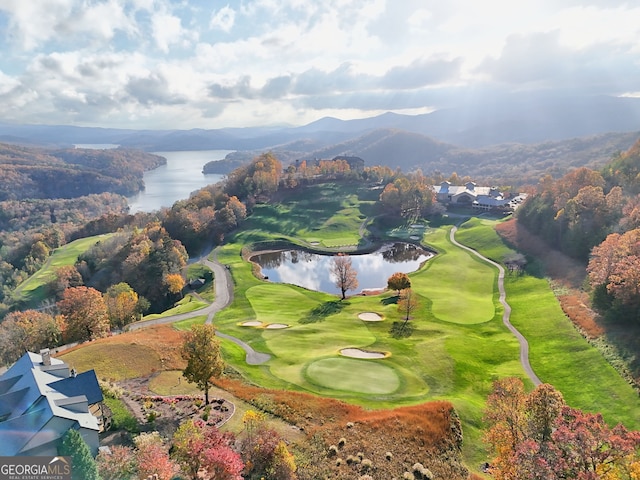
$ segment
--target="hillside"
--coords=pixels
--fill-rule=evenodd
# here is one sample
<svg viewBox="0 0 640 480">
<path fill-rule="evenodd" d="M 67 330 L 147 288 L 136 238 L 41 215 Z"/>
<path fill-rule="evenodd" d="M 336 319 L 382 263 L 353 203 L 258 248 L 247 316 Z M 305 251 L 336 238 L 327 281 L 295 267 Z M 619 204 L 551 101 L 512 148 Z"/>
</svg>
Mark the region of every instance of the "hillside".
<svg viewBox="0 0 640 480">
<path fill-rule="evenodd" d="M 277 146 L 270 150 L 286 165 L 298 159 L 331 158 L 340 155 L 351 155 L 363 158 L 368 166 L 382 165 L 409 171 L 420 169 L 426 174 L 441 173 L 447 176 L 455 172 L 470 176 L 477 181 L 488 181 L 495 183 L 518 185 L 529 183 L 535 184 L 546 173 L 558 178 L 573 168 L 584 166 L 596 169 L 602 168 L 618 152 L 627 150 L 636 140 L 640 134 L 636 132 L 624 133 L 611 133 L 533 144 L 516 143 L 495 145 L 476 149 L 466 148 L 437 141 L 427 136 L 402 130 L 379 129 L 338 144 L 318 147 L 318 142 L 298 142 Z M 258 150 L 235 152 L 222 161 L 212 162 L 205 167 L 205 173 L 229 173 L 232 169 L 249 161 L 262 152 Z"/>
<path fill-rule="evenodd" d="M 98 150 L 82 149 L 47 149 L 0 144 L 0 201 L 9 200 L 33 199 L 74 198 L 92 194 L 109 192 L 127 196 L 137 193 L 145 187 L 142 178 L 144 172 L 167 162 L 164 158 L 137 150 L 123 149 Z"/>
</svg>

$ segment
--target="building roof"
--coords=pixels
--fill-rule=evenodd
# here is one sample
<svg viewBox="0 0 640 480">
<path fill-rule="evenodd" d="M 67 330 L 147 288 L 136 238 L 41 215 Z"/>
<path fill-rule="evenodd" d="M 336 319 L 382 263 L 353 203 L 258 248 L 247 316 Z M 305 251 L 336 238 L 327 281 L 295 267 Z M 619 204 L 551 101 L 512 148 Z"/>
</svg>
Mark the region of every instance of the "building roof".
<svg viewBox="0 0 640 480">
<path fill-rule="evenodd" d="M 94 370 L 78 375 L 73 375 L 68 366 L 62 361 L 46 354 L 49 360 L 43 363 L 43 355 L 27 352 L 0 377 L 0 439 L 0 455 L 4 456 L 27 455 L 43 445 L 57 441 L 70 428 L 78 428 L 99 431 L 101 422 L 89 412 L 89 405 L 102 401 L 102 396 Z"/>
</svg>

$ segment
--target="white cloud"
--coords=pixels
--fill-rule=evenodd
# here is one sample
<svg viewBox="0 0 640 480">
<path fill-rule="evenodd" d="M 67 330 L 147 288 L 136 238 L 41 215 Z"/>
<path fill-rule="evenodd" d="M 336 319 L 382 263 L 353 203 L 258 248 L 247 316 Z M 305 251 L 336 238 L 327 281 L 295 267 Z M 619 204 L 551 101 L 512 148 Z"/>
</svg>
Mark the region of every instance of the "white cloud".
<svg viewBox="0 0 640 480">
<path fill-rule="evenodd" d="M 19 86 L 20 84 L 19 80 L 10 76 L 6 75 L 0 70 L 0 95 L 4 95 Z"/>
<path fill-rule="evenodd" d="M 586 91 L 623 94 L 637 91 L 640 83 L 640 8 L 621 0 L 487 0 L 483 3 L 469 0 L 325 0 L 268 0 L 211 2 L 193 0 L 0 0 L 0 25 L 6 28 L 0 42 L 0 95 L 5 116 L 22 122 L 49 123 L 65 120 L 91 123 L 122 122 L 122 126 L 164 125 L 168 127 L 215 127 L 262 123 L 299 123 L 337 112 L 344 118 L 387 110 L 421 111 L 447 103 L 466 89 L 482 85 L 483 89 L 553 88 L 574 85 Z"/>
<path fill-rule="evenodd" d="M 0 5 L 0 11 L 6 12 L 9 16 L 8 36 L 12 43 L 19 48 L 29 51 L 55 36 L 58 32 L 61 24 L 71 13 L 74 1 L 70 0 L 32 0 L 28 1 L 16 0 L 1 0 Z"/>
<path fill-rule="evenodd" d="M 171 45 L 180 43 L 184 34 L 180 18 L 174 15 L 163 12 L 155 13 L 152 17 L 152 34 L 157 46 L 161 51 L 166 53 L 169 52 Z"/>
<path fill-rule="evenodd" d="M 228 32 L 232 29 L 234 24 L 235 18 L 235 10 L 231 8 L 227 5 L 219 10 L 213 14 L 209 24 L 210 28 L 219 29 Z"/>
</svg>

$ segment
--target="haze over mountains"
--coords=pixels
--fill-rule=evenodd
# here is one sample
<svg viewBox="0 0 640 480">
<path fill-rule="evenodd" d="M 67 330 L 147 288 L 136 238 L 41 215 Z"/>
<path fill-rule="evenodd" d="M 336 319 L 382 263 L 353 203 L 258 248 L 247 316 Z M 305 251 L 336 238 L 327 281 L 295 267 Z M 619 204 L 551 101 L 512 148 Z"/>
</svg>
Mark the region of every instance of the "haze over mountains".
<svg viewBox="0 0 640 480">
<path fill-rule="evenodd" d="M 238 150 L 226 164 L 222 163 L 216 167 L 223 173 L 263 151 L 272 150 L 284 163 L 305 158 L 329 158 L 343 154 L 356 155 L 365 159 L 367 165 L 387 165 L 405 170 L 421 168 L 427 173 L 434 170 L 486 176 L 538 175 L 542 171 L 562 173 L 567 167 L 584 165 L 596 167 L 606 162 L 615 152 L 625 150 L 637 139 L 640 128 L 640 99 L 627 97 L 606 97 L 545 96 L 537 94 L 490 98 L 422 115 L 403 115 L 388 113 L 374 117 L 347 121 L 327 117 L 303 126 L 175 130 L 133 130 L 47 125 L 14 125 L 0 124 L 0 142 L 50 145 L 96 143 L 110 143 L 153 151 L 223 149 Z"/>
</svg>

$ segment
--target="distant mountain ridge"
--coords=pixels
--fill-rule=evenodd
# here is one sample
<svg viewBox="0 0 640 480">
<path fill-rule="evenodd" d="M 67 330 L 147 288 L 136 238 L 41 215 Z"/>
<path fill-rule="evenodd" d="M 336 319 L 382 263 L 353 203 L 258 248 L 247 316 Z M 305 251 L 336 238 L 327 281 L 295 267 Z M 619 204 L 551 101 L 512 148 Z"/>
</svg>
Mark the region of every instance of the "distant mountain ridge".
<svg viewBox="0 0 640 480">
<path fill-rule="evenodd" d="M 611 132 L 640 131 L 640 98 L 628 98 L 600 96 L 550 96 L 521 94 L 504 97 L 487 96 L 477 99 L 459 100 L 457 105 L 420 115 L 406 115 L 388 112 L 374 117 L 350 120 L 342 120 L 326 117 L 306 125 L 297 127 L 260 127 L 177 130 L 135 130 L 87 127 L 44 125 L 12 125 L 0 123 L 0 135 L 15 142 L 50 144 L 113 143 L 149 151 L 217 149 L 251 150 L 271 147 L 303 139 L 323 142 L 328 145 L 345 141 L 378 129 L 398 129 L 427 136 L 441 142 L 476 148 L 505 143 L 532 143 L 588 136 Z"/>
<path fill-rule="evenodd" d="M 384 165 L 405 170 L 420 168 L 427 173 L 437 170 L 445 174 L 455 171 L 468 175 L 499 178 L 510 181 L 520 178 L 531 180 L 543 173 L 562 174 L 570 167 L 583 165 L 603 166 L 615 152 L 627 150 L 637 138 L 640 131 L 640 98 L 520 95 L 508 97 L 485 97 L 464 102 L 426 114 L 406 115 L 388 112 L 374 117 L 351 120 L 342 120 L 326 117 L 300 127 L 260 127 L 177 130 L 135 130 L 66 126 L 0 124 L 0 137 L 11 143 L 68 146 L 72 144 L 111 143 L 152 152 L 183 150 L 227 149 L 237 151 L 212 167 L 216 173 L 225 173 L 263 152 L 271 151 L 286 164 L 297 159 L 332 158 L 338 155 L 354 155 L 364 158 L 367 165 Z"/>
</svg>

